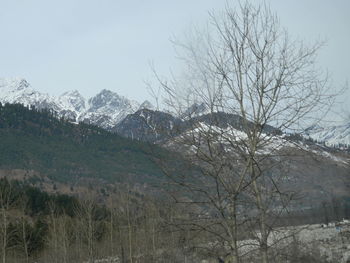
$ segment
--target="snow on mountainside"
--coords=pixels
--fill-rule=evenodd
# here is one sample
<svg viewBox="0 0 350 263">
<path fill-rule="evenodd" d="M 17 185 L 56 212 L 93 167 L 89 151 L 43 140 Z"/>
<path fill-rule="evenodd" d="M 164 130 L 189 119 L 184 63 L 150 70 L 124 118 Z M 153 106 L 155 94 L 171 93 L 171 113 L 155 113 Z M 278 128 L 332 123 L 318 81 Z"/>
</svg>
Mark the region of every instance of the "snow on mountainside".
<svg viewBox="0 0 350 263">
<path fill-rule="evenodd" d="M 45 108 L 51 105 L 54 109 L 57 103 L 54 98 L 46 94 L 38 92 L 30 88 L 29 83 L 23 79 L 15 78 L 13 79 L 0 79 L 0 98 L 1 102 L 16 103 L 21 103 L 27 105 L 34 105 L 39 108 Z"/>
<path fill-rule="evenodd" d="M 104 128 L 112 128 L 121 121 L 129 114 L 133 113 L 139 108 L 139 103 L 135 101 L 132 101 L 113 92 L 108 90 L 104 89 L 94 97 L 88 100 L 88 107 L 86 111 L 81 115 L 80 120 L 85 122 L 89 122 Z"/>
<path fill-rule="evenodd" d="M 155 108 L 152 104 L 152 103 L 147 100 L 146 100 L 140 105 L 138 110 L 148 109 L 149 110 L 155 110 Z"/>
<path fill-rule="evenodd" d="M 333 126 L 325 127 L 319 127 L 321 126 L 313 127 L 311 128 L 306 131 L 306 135 L 310 136 L 312 139 L 318 142 L 324 142 L 328 146 L 334 146 L 345 145 L 350 146 L 350 123 L 345 123 L 345 124 Z"/>
<path fill-rule="evenodd" d="M 46 108 L 54 110 L 60 116 L 75 122 L 81 121 L 97 125 L 103 128 L 110 129 L 124 119 L 127 115 L 135 112 L 140 106 L 138 102 L 130 100 L 115 93 L 105 89 L 87 101 L 78 91 L 68 91 L 57 97 L 44 93 L 39 92 L 31 88 L 30 84 L 24 79 L 19 78 L 5 79 L 0 79 L 0 102 L 5 103 L 20 103 L 27 106 L 32 105 L 39 109 Z M 144 103 L 144 108 L 152 104 L 149 103 Z"/>
<path fill-rule="evenodd" d="M 257 153 L 260 155 L 269 156 L 269 155 L 273 156 L 276 152 L 287 149 L 295 151 L 306 152 L 313 155 L 326 158 L 326 159 L 342 164 L 348 164 L 349 161 L 348 156 L 346 157 L 332 153 L 327 147 L 322 147 L 317 144 L 293 138 L 293 135 L 283 134 L 279 134 L 270 130 L 265 130 L 261 136 L 262 140 L 258 148 Z M 236 126 L 228 123 L 225 125 L 218 126 L 206 123 L 207 122 L 197 122 L 195 127 L 182 133 L 178 136 L 174 137 L 166 142 L 166 146 L 170 148 L 177 145 L 186 145 L 185 141 L 191 140 L 191 144 L 194 137 L 198 141 L 192 144 L 188 150 L 195 153 L 204 143 L 198 143 L 201 138 L 206 138 L 210 133 L 210 136 L 217 136 L 217 142 L 228 151 L 232 151 L 232 145 L 229 141 L 243 142 L 247 140 L 247 134 Z"/>
<path fill-rule="evenodd" d="M 140 133 L 139 136 L 144 137 L 143 132 L 149 134 L 150 131 L 140 130 L 140 116 L 131 116 L 126 123 L 121 122 L 130 114 L 133 114 L 144 109 L 151 110 L 150 114 L 157 115 L 152 117 L 155 121 L 152 126 L 154 131 L 154 127 L 159 126 L 163 128 L 163 118 L 160 112 L 154 111 L 154 107 L 149 101 L 145 101 L 141 104 L 135 101 L 130 100 L 111 91 L 105 89 L 87 101 L 77 90 L 64 92 L 61 96 L 54 96 L 34 90 L 26 80 L 21 78 L 12 78 L 4 79 L 0 78 L 0 102 L 5 103 L 20 103 L 28 106 L 32 105 L 39 109 L 46 108 L 54 110 L 60 116 L 75 122 L 84 122 L 96 125 L 106 129 L 116 131 L 122 130 L 128 134 L 131 132 L 136 134 Z M 350 123 L 328 127 L 313 127 L 307 130 L 305 135 L 319 142 L 325 142 L 327 146 L 350 145 Z M 194 104 L 185 111 L 182 117 L 186 120 L 193 118 L 196 119 L 206 118 L 209 112 L 205 105 L 203 104 Z M 121 123 L 123 127 L 117 127 Z M 165 130 L 169 130 L 168 126 Z M 125 130 L 128 128 L 132 130 Z"/>
</svg>

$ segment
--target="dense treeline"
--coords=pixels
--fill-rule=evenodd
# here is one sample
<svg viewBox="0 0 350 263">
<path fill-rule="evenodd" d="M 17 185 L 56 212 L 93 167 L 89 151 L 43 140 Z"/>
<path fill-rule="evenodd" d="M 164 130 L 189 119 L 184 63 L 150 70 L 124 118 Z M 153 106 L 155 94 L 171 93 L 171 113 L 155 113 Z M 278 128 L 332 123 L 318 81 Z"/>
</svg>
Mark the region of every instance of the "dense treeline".
<svg viewBox="0 0 350 263">
<path fill-rule="evenodd" d="M 38 189 L 22 183 L 18 181 L 10 181 L 5 178 L 0 178 L 0 197 L 1 221 L 0 226 L 2 262 L 7 262 L 9 258 L 16 258 L 18 261 L 23 255 L 28 262 L 28 258 L 38 254 L 45 248 L 46 237 L 49 235 L 49 224 L 47 220 L 48 215 L 51 213 L 49 204 L 56 209 L 59 214 L 66 214 L 72 216 L 74 215 L 74 207 L 79 204 L 75 198 L 64 195 L 50 195 Z"/>
<path fill-rule="evenodd" d="M 81 176 L 98 178 L 110 181 L 123 181 L 125 176 L 131 177 L 136 175 L 146 181 L 151 181 L 156 177 L 161 175 L 161 171 L 154 163 L 149 154 L 151 152 L 153 157 L 159 154 L 165 154 L 165 151 L 156 146 L 130 140 L 108 132 L 100 128 L 82 123 L 76 125 L 62 119 L 58 119 L 52 111 L 44 109 L 27 108 L 19 104 L 0 104 L 0 169 L 13 168 L 29 169 L 37 171 L 49 176 L 53 179 L 66 182 L 70 180 L 75 176 Z"/>
<path fill-rule="evenodd" d="M 100 258 L 113 257 L 121 262 L 183 262 L 186 255 L 184 247 L 187 243 L 185 235 L 180 237 L 179 233 L 171 231 L 164 222 L 168 222 L 178 214 L 173 206 L 136 193 L 128 185 L 124 185 L 123 190 L 115 189 L 108 193 L 107 201 L 102 203 L 98 196 L 85 193 L 80 199 L 60 194 L 49 194 L 40 190 L 17 181 L 10 181 L 3 177 L 0 181 L 0 253 L 2 262 L 81 262 Z"/>
</svg>

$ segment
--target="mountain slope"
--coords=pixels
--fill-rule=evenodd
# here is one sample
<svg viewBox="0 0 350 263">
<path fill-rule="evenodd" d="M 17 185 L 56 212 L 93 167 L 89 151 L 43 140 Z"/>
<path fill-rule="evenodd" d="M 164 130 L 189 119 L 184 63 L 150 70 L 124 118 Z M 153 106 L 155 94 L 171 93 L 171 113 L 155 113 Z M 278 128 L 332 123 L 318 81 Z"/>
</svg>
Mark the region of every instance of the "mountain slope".
<svg viewBox="0 0 350 263">
<path fill-rule="evenodd" d="M 229 126 L 233 127 L 238 130 L 242 130 L 243 124 L 243 118 L 237 115 L 229 114 L 223 112 L 219 112 L 198 114 L 190 119 L 178 118 L 164 112 L 147 109 L 142 109 L 129 115 L 111 130 L 125 137 L 144 141 L 161 143 L 167 139 L 171 139 L 175 136 L 179 135 L 187 130 L 192 129 L 199 124 L 213 125 L 222 128 L 226 128 Z M 267 125 L 263 128 L 264 132 L 268 133 L 281 134 L 281 132 L 271 126 Z"/>
<path fill-rule="evenodd" d="M 350 147 L 350 123 L 345 123 L 341 125 L 340 125 L 324 127 L 313 127 L 307 130 L 306 134 L 312 138 L 314 140 L 320 142 L 325 142 L 326 145 L 331 146 L 337 146 Z"/>
<path fill-rule="evenodd" d="M 84 124 L 77 125 L 54 117 L 50 111 L 31 110 L 19 104 L 0 105 L 0 169 L 15 169 L 34 170 L 55 180 L 62 181 L 71 181 L 80 178 L 95 178 L 112 182 L 129 180 L 134 182 L 143 183 L 155 181 L 162 174 L 159 168 L 153 161 L 159 154 L 168 155 L 164 150 L 156 146 L 130 140 L 96 127 Z"/>
<path fill-rule="evenodd" d="M 134 113 L 135 114 L 130 114 L 113 128 L 112 131 L 117 133 L 125 137 L 153 143 L 162 141 L 177 134 L 181 131 L 182 127 L 182 121 L 178 118 L 166 113 L 160 111 L 156 111 L 148 109 L 141 109 Z"/>
<path fill-rule="evenodd" d="M 308 207 L 333 198 L 348 198 L 350 186 L 349 168 L 350 162 L 350 156 L 345 152 L 318 144 L 299 135 L 289 134 L 284 134 L 279 130 L 266 124 L 262 129 L 263 141 L 257 152 L 260 157 L 275 164 L 273 169 L 267 171 L 275 176 L 274 180 L 279 180 L 284 188 L 304 196 L 301 202 L 296 204 L 296 207 L 307 209 Z M 234 147 L 241 141 L 243 145 L 248 135 L 244 129 L 249 129 L 253 124 L 244 125 L 244 121 L 241 116 L 219 112 L 208 114 L 200 114 L 190 119 L 181 119 L 165 113 L 151 110 L 141 110 L 129 115 L 117 125 L 115 131 L 121 135 L 135 139 L 154 142 L 166 148 L 184 155 L 195 163 L 199 163 L 204 160 L 196 157 L 206 151 L 206 139 L 209 138 L 214 156 L 219 158 L 220 154 L 215 155 L 214 145 L 223 152 L 226 157 L 231 153 L 232 163 L 239 158 L 236 153 L 239 151 L 239 147 Z M 208 178 L 204 176 L 206 185 L 210 185 Z M 238 142 L 232 146 L 229 140 Z"/>
<path fill-rule="evenodd" d="M 129 100 L 111 91 L 104 89 L 94 97 L 89 99 L 88 102 L 86 111 L 82 113 L 78 120 L 96 125 L 106 129 L 109 129 L 113 127 L 122 120 L 129 114 L 134 112 L 138 109 L 139 105 L 137 102 Z"/>
</svg>

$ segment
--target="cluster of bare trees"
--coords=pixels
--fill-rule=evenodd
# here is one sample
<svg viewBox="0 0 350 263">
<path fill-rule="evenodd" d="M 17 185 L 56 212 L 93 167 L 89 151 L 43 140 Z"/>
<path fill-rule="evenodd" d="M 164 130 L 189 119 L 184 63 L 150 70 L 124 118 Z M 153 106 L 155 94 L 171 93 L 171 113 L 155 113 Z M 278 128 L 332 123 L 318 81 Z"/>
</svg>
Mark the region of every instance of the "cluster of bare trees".
<svg viewBox="0 0 350 263">
<path fill-rule="evenodd" d="M 74 209 L 75 216 L 71 217 L 52 208 L 49 218 L 49 225 L 48 246 L 41 257 L 47 259 L 51 262 L 94 262 L 94 260 L 110 258 L 118 262 L 135 262 L 184 262 L 185 250 L 182 245 L 182 234 L 171 231 L 168 223 L 178 212 L 172 204 L 165 201 L 156 200 L 152 197 L 135 191 L 127 184 L 123 190 L 112 190 L 101 204 L 101 197 L 94 194 L 86 194 L 81 196 L 79 204 Z"/>
<path fill-rule="evenodd" d="M 170 221 L 177 213 L 172 205 L 164 200 L 157 200 L 150 195 L 139 192 L 127 184 L 116 187 L 111 186 L 102 195 L 92 191 L 88 193 L 82 193 L 79 199 L 69 199 L 75 202 L 67 202 L 65 195 L 60 199 L 48 198 L 43 209 L 34 214 L 28 207 L 29 198 L 25 193 L 20 195 L 19 188 L 13 187 L 13 181 L 2 180 L 0 184 L 0 207 L 1 211 L 0 226 L 1 262 L 18 262 L 92 262 L 96 260 L 110 258 L 117 262 L 183 262 L 184 251 L 179 233 L 170 232 L 166 222 Z M 46 198 L 50 195 L 43 194 Z"/>
<path fill-rule="evenodd" d="M 75 204 L 72 210 L 67 206 L 62 206 L 52 201 L 47 203 L 48 211 L 39 215 L 32 215 L 28 208 L 26 195 L 19 197 L 13 189 L 11 182 L 7 182 L 5 187 L 1 188 L 1 195 L 0 203 L 2 210 L 2 217 L 0 221 L 1 252 L 2 262 L 92 262 L 108 258 L 117 262 L 199 262 L 204 259 L 216 262 L 229 251 L 232 240 L 238 244 L 241 239 L 252 238 L 251 230 L 256 229 L 257 225 L 253 225 L 253 213 L 250 217 L 248 225 L 242 220 L 238 211 L 235 219 L 232 218 L 234 211 L 225 211 L 223 206 L 219 209 L 222 214 L 226 213 L 225 218 L 220 218 L 219 214 L 210 207 L 204 197 L 197 194 L 191 195 L 182 195 L 180 202 L 185 203 L 187 207 L 179 206 L 165 200 L 164 196 L 159 201 L 150 195 L 139 192 L 129 185 L 125 185 L 120 189 L 109 189 L 103 201 L 100 195 L 89 193 L 83 194 Z M 239 236 L 225 237 L 226 228 Z M 245 246 L 257 246 L 254 240 Z M 176 185 L 172 185 L 172 190 L 176 197 Z M 205 195 L 213 193 L 209 191 L 210 183 L 207 192 L 202 191 Z M 253 262 L 254 257 L 245 257 Z M 17 199 L 17 204 L 12 202 Z M 198 182 L 192 181 L 199 186 Z"/>
<path fill-rule="evenodd" d="M 1 215 L 0 224 L 1 252 L 0 250 L 1 260 L 3 263 L 10 262 L 15 262 L 10 260 L 14 258 L 23 259 L 23 262 L 29 262 L 30 253 L 34 250 L 34 247 L 40 247 L 41 243 L 34 235 L 39 236 L 42 229 L 39 221 L 35 222 L 29 219 L 29 217 L 26 213 L 26 197 L 19 194 L 13 187 L 11 181 L 1 180 L 0 187 L 0 203 Z"/>
<path fill-rule="evenodd" d="M 12 202 L 12 191 L 11 184 L 6 185 L 8 186 L 3 187 L 0 189 L 0 193 L 1 215 L 1 248 L 2 262 L 5 263 L 6 261 L 7 251 L 10 233 L 9 232 L 9 227 L 8 229 L 9 223 L 9 210 L 11 206 Z"/>
<path fill-rule="evenodd" d="M 176 201 L 183 204 L 193 212 L 192 218 L 179 219 L 174 225 L 189 231 L 206 232 L 211 241 L 201 245 L 203 249 L 215 254 L 225 262 L 242 262 L 254 253 L 256 260 L 264 263 L 271 262 L 275 258 L 271 249 L 278 240 L 271 241 L 271 233 L 280 218 L 286 215 L 296 192 L 288 188 L 290 156 L 296 154 L 295 145 L 282 136 L 282 132 L 299 132 L 316 121 L 326 113 L 333 101 L 335 95 L 329 93 L 327 75 L 320 71 L 316 64 L 316 55 L 323 43 L 317 43 L 309 47 L 300 41 L 292 39 L 285 29 L 281 27 L 277 17 L 267 5 L 255 6 L 247 2 L 234 9 L 229 6 L 222 12 L 217 14 L 210 14 L 210 21 L 206 30 L 194 30 L 190 35 L 189 41 L 181 42 L 175 41 L 175 46 L 185 65 L 183 76 L 164 79 L 156 74 L 160 85 L 158 101 L 170 112 L 186 120 L 193 120 L 185 133 L 171 139 L 170 147 L 176 146 L 194 166 L 198 167 L 197 172 L 185 180 L 179 177 L 180 170 L 163 169 L 182 194 L 174 195 Z M 186 110 L 195 103 L 203 105 L 209 115 L 206 119 L 196 117 L 197 112 Z M 252 240 L 249 244 L 239 241 L 243 239 Z M 188 198 L 182 197 L 185 190 Z"/>
</svg>

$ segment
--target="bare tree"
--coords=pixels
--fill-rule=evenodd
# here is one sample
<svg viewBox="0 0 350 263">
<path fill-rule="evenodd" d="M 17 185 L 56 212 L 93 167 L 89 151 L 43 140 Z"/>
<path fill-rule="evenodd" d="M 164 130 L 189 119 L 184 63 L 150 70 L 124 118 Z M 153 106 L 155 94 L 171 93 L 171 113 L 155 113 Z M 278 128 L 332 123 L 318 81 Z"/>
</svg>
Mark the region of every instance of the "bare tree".
<svg viewBox="0 0 350 263">
<path fill-rule="evenodd" d="M 0 214 L 1 212 L 0 226 L 1 248 L 2 262 L 5 263 L 7 262 L 7 254 L 10 238 L 14 234 L 10 232 L 9 227 L 10 220 L 9 217 L 10 216 L 9 211 L 13 206 L 14 204 L 14 194 L 12 190 L 12 183 L 5 178 L 1 180 L 0 185 Z"/>
<path fill-rule="evenodd" d="M 26 208 L 28 200 L 28 196 L 24 195 L 19 198 L 19 206 L 21 214 L 20 221 L 21 227 L 21 231 L 20 237 L 23 248 L 23 250 L 25 258 L 25 262 L 28 263 L 29 261 L 29 240 L 31 236 L 31 234 L 29 228 L 29 222 L 28 224 L 25 214 L 26 216 Z"/>
<path fill-rule="evenodd" d="M 239 262 L 247 250 L 243 248 L 240 235 L 247 229 L 254 242 L 243 246 L 257 246 L 260 254 L 261 262 L 269 263 L 268 248 L 272 243 L 268 241 L 276 219 L 284 213 L 292 200 L 294 193 L 281 188 L 286 179 L 288 147 L 294 144 L 282 136 L 282 132 L 300 132 L 306 125 L 310 125 L 326 112 L 333 101 L 335 94 L 328 94 L 328 77 L 316 66 L 316 56 L 323 43 L 307 46 L 303 42 L 292 39 L 284 28 L 280 26 L 277 16 L 271 12 L 267 5 L 255 6 L 246 2 L 233 9 L 228 5 L 222 13 L 210 14 L 210 23 L 205 31 L 194 31 L 187 42 L 174 42 L 180 57 L 186 63 L 183 76 L 165 80 L 156 74 L 162 90 L 163 104 L 168 111 L 185 120 L 188 124 L 183 134 L 172 139 L 171 147 L 180 146 L 190 162 L 200 167 L 198 175 L 185 182 L 177 176 L 171 176 L 175 184 L 193 193 L 192 200 L 176 199 L 178 202 L 196 205 L 198 210 L 195 220 L 183 221 L 182 225 L 211 234 L 216 242 L 212 242 L 210 249 L 217 247 L 225 247 L 225 262 Z M 198 117 L 196 110 L 187 110 L 195 103 L 203 105 L 209 115 L 206 119 Z M 164 169 L 167 174 L 172 175 L 172 171 Z"/>
<path fill-rule="evenodd" d="M 87 254 L 89 262 L 93 262 L 96 256 L 96 224 L 95 216 L 97 207 L 96 196 L 92 193 L 87 193 L 81 200 L 79 204 L 76 205 L 75 210 L 75 214 L 78 219 L 76 226 L 76 230 L 74 231 L 79 231 L 78 237 L 79 241 L 86 244 Z"/>
<path fill-rule="evenodd" d="M 127 187 L 127 192 L 125 198 L 125 202 L 126 208 L 125 206 L 126 211 L 127 225 L 128 233 L 128 237 L 129 255 L 129 261 L 132 263 L 133 261 L 133 232 L 132 215 L 130 209 L 131 208 L 130 197 L 130 189 L 128 184 Z"/>
<path fill-rule="evenodd" d="M 69 218 L 64 211 L 59 211 L 56 204 L 52 200 L 49 204 L 49 208 L 50 212 L 48 219 L 49 231 L 48 240 L 48 245 L 51 250 L 51 254 L 52 258 L 50 260 L 53 262 L 60 262 L 64 263 L 68 262 L 68 255 L 69 247 L 71 240 L 69 228 L 68 226 L 72 223 Z"/>
</svg>

